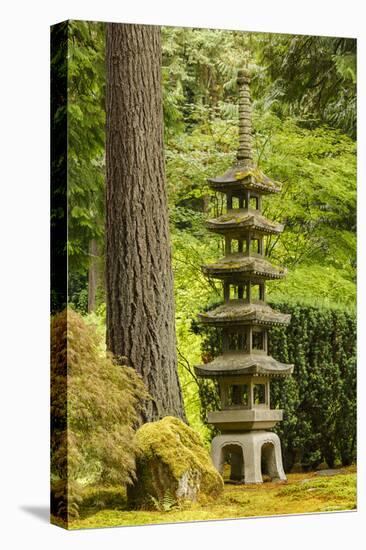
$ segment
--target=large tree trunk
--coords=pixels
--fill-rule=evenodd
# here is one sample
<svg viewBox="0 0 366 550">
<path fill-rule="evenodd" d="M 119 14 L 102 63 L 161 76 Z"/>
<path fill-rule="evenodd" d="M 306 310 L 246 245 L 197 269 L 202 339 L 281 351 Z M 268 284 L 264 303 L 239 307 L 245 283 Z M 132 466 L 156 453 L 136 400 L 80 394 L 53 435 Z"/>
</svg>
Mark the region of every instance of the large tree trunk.
<svg viewBox="0 0 366 550">
<path fill-rule="evenodd" d="M 106 154 L 107 176 L 106 223 L 107 348 L 118 356 L 127 356 L 130 365 L 141 374 L 153 399 L 146 407 L 144 420 L 149 421 L 172 415 L 185 419 L 184 410 L 177 370 L 173 285 L 164 167 L 160 28 L 152 26 L 121 24 L 109 24 L 107 30 L 107 133 Z"/>
</svg>

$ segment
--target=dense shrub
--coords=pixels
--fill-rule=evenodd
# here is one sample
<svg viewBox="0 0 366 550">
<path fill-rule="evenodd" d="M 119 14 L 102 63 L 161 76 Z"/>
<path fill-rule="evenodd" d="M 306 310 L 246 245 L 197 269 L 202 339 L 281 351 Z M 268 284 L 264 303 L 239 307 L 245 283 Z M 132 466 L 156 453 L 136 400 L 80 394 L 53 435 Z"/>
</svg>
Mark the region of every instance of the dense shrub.
<svg viewBox="0 0 366 550">
<path fill-rule="evenodd" d="M 331 468 L 337 461 L 346 466 L 356 459 L 356 318 L 353 312 L 336 309 L 284 303 L 271 304 L 277 309 L 292 314 L 291 323 L 287 328 L 272 328 L 269 334 L 269 353 L 278 360 L 295 364 L 293 376 L 283 379 L 274 379 L 271 383 L 271 408 L 284 408 L 284 419 L 275 429 L 281 439 L 285 469 L 289 470 L 296 464 L 306 469 L 315 467 L 325 460 Z M 199 328 L 203 338 L 203 357 L 206 361 L 217 355 L 221 348 L 219 332 L 211 329 Z M 209 381 L 199 381 L 203 419 L 206 418 L 207 411 L 217 407 L 217 393 L 214 384 Z"/>
<path fill-rule="evenodd" d="M 133 480 L 135 469 L 135 452 L 138 446 L 133 435 L 142 402 L 148 398 L 143 382 L 137 373 L 131 368 L 117 364 L 111 356 L 102 351 L 97 331 L 94 326 L 88 326 L 80 315 L 69 308 L 53 317 L 51 329 L 51 412 L 52 434 L 51 439 L 52 511 L 66 521 L 71 517 L 77 516 L 82 498 L 82 489 L 90 484 L 100 484 L 112 486 L 121 486 Z"/>
</svg>

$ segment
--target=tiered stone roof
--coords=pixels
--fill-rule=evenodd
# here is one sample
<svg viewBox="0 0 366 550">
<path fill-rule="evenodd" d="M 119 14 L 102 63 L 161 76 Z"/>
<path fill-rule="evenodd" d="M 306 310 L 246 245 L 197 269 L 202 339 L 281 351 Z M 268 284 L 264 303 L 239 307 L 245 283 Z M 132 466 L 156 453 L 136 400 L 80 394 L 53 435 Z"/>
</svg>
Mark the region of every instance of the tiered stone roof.
<svg viewBox="0 0 366 550">
<path fill-rule="evenodd" d="M 286 364 L 282 363 L 267 355 L 251 354 L 233 353 L 223 356 L 219 356 L 209 363 L 196 367 L 196 374 L 205 378 L 234 376 L 245 375 L 262 376 L 281 377 L 292 373 L 293 369 L 293 365 Z"/>
<path fill-rule="evenodd" d="M 202 323 L 206 325 L 219 327 L 228 326 L 246 325 L 265 326 L 287 325 L 290 321 L 291 316 L 274 310 L 266 303 L 259 301 L 248 303 L 243 300 L 232 300 L 204 313 L 199 314 L 199 318 Z"/>
<path fill-rule="evenodd" d="M 279 193 L 281 189 L 281 184 L 267 176 L 252 163 L 247 163 L 245 164 L 238 164 L 224 173 L 224 175 L 214 178 L 207 179 L 210 187 L 216 191 L 220 191 L 224 192 L 229 191 L 236 192 L 240 192 L 246 189 L 263 193 L 261 194 Z"/>
<path fill-rule="evenodd" d="M 285 268 L 275 266 L 265 259 L 261 257 L 244 256 L 242 253 L 236 253 L 224 257 L 214 263 L 202 266 L 203 273 L 208 276 L 213 278 L 238 282 L 248 279 L 254 280 L 271 279 L 281 279 L 288 273 Z"/>
<path fill-rule="evenodd" d="M 257 212 L 252 210 L 239 209 L 235 210 L 233 209 L 215 219 L 208 220 L 206 223 L 207 228 L 212 231 L 224 234 L 229 232 L 237 235 L 246 234 L 248 229 L 265 234 L 279 234 L 283 231 L 284 227 L 283 225 L 269 220 Z"/>
</svg>

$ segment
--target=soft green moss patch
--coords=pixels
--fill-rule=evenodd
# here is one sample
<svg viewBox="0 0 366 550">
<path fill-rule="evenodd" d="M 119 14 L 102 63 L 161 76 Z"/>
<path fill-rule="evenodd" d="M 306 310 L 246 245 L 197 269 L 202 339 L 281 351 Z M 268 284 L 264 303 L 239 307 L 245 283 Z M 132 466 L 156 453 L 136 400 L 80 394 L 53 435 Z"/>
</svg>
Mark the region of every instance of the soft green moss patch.
<svg viewBox="0 0 366 550">
<path fill-rule="evenodd" d="M 253 178 L 258 186 L 261 186 L 271 188 L 278 190 L 281 188 L 281 183 L 272 179 L 265 175 L 262 171 L 257 168 L 250 169 L 246 169 L 235 172 L 235 179 L 239 181 L 249 177 Z"/>
</svg>

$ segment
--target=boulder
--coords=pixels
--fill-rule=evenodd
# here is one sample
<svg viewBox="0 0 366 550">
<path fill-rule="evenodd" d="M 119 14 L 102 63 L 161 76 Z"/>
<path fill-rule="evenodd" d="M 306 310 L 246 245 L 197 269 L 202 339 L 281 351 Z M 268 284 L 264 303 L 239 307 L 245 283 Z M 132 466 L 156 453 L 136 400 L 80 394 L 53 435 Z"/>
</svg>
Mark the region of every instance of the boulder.
<svg viewBox="0 0 366 550">
<path fill-rule="evenodd" d="M 139 449 L 136 456 L 136 479 L 133 485 L 129 486 L 127 491 L 129 505 L 135 508 L 150 508 L 168 497 L 173 499 L 173 502 L 203 500 L 217 497 L 223 491 L 223 482 L 222 478 L 213 465 L 209 453 L 205 448 L 198 434 L 191 428 L 175 417 L 168 416 L 158 421 L 144 424 L 136 431 L 136 438 Z"/>
</svg>

